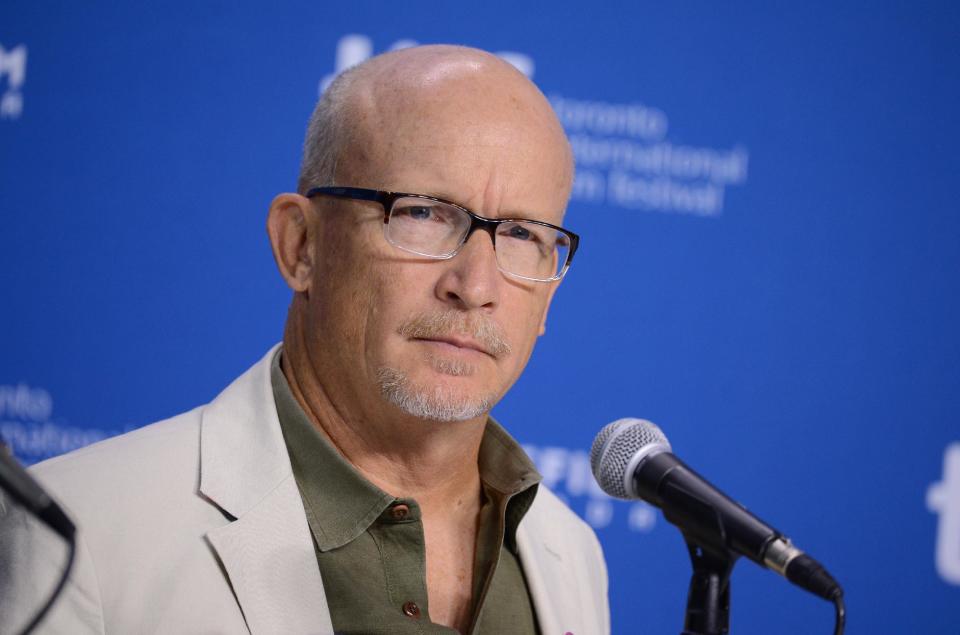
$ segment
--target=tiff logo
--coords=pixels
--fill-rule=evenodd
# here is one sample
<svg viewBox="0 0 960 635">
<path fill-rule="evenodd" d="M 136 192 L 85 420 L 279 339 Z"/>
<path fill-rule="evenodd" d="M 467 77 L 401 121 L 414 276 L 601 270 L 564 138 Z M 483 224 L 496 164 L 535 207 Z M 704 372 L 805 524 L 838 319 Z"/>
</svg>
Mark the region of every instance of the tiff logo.
<svg viewBox="0 0 960 635">
<path fill-rule="evenodd" d="M 7 79 L 7 88 L 0 98 L 0 119 L 17 119 L 21 116 L 23 108 L 23 99 L 20 89 L 25 81 L 27 54 L 27 48 L 22 44 L 8 51 L 0 43 L 0 81 L 5 75 Z"/>
<path fill-rule="evenodd" d="M 960 585 L 960 443 L 951 443 L 944 453 L 942 481 L 932 484 L 928 489 L 926 502 L 929 510 L 939 515 L 935 555 L 936 568 L 941 577 L 948 583 Z"/>
<path fill-rule="evenodd" d="M 346 70 L 369 59 L 374 55 L 373 40 L 366 35 L 352 34 L 341 37 L 337 44 L 335 58 L 335 67 L 334 72 L 323 77 L 319 84 L 318 94 L 322 94 L 337 75 Z M 528 77 L 532 79 L 535 68 L 533 59 L 527 55 L 521 53 L 509 51 L 502 51 L 495 53 L 514 66 Z M 409 39 L 400 39 L 387 48 L 387 52 L 417 46 L 419 42 Z"/>
</svg>

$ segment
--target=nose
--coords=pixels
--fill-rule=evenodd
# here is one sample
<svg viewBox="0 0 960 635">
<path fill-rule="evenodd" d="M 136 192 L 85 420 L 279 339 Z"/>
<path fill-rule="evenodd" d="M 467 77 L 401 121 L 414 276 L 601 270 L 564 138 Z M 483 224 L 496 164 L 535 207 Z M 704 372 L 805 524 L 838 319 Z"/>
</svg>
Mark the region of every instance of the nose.
<svg viewBox="0 0 960 635">
<path fill-rule="evenodd" d="M 492 238 L 487 231 L 477 231 L 472 233 L 457 255 L 450 259 L 437 264 L 445 268 L 436 284 L 436 296 L 442 301 L 464 310 L 483 308 L 492 309 L 498 304 L 502 280 L 502 275 L 498 267 Z"/>
</svg>

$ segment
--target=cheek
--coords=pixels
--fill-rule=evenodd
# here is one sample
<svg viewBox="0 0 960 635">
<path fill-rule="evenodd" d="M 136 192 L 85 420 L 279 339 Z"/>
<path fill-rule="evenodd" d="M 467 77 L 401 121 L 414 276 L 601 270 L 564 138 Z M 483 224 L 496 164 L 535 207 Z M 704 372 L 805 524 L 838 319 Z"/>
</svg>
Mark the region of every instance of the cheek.
<svg viewBox="0 0 960 635">
<path fill-rule="evenodd" d="M 388 260 L 366 266 L 366 287 L 357 291 L 367 305 L 366 313 L 367 329 L 369 336 L 368 346 L 382 348 L 386 342 L 396 336 L 396 332 L 405 321 L 429 308 L 429 270 L 424 271 L 416 266 L 401 262 Z"/>
<path fill-rule="evenodd" d="M 349 343 L 353 349 L 364 340 L 368 322 L 376 309 L 376 298 L 379 285 L 368 254 L 363 253 L 362 245 L 342 240 L 323 241 L 329 247 L 316 254 L 316 270 L 311 288 L 311 304 L 315 310 L 317 319 L 315 323 L 323 331 L 315 335 L 322 341 L 327 340 L 334 348 Z"/>
<path fill-rule="evenodd" d="M 503 312 L 503 325 L 511 337 L 511 344 L 514 348 L 516 360 L 524 366 L 540 333 L 541 326 L 549 298 L 546 294 L 538 290 L 533 291 L 518 289 L 517 293 L 518 297 L 507 305 L 517 307 Z"/>
<path fill-rule="evenodd" d="M 396 332 L 404 321 L 424 307 L 423 275 L 409 275 L 401 263 L 380 259 L 368 253 L 363 257 L 353 259 L 357 264 L 349 268 L 340 268 L 341 284 L 334 283 L 337 287 L 336 295 L 345 308 L 338 313 L 348 324 L 348 335 L 360 348 L 368 368 L 377 369 L 386 363 L 395 362 L 396 348 L 400 339 Z"/>
</svg>

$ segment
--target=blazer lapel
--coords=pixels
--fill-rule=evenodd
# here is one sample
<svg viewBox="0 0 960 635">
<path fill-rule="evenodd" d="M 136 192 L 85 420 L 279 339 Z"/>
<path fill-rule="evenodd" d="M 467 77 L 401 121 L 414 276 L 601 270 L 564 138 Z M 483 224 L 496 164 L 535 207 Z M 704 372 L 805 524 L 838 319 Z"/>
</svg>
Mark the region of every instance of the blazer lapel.
<svg viewBox="0 0 960 635">
<path fill-rule="evenodd" d="M 517 543 L 519 555 L 542 635 L 595 635 L 586 632 L 576 584 L 584 582 L 573 579 L 572 571 L 565 561 L 549 522 L 539 522 L 540 518 L 531 518 L 532 508 L 517 529 Z"/>
<path fill-rule="evenodd" d="M 235 521 L 207 532 L 207 539 L 222 564 L 252 635 L 262 635 L 274 633 L 332 635 L 333 631 L 310 533 L 279 425 L 270 380 L 270 363 L 276 351 L 275 346 L 261 361 L 233 383 L 204 410 L 201 427 L 201 492 Z"/>
<path fill-rule="evenodd" d="M 273 633 L 294 634 L 332 634 L 333 630 L 310 536 L 302 525 L 303 516 L 291 517 L 290 510 L 300 503 L 300 496 L 292 475 L 260 504 L 230 524 L 208 532 L 207 538 L 223 564 L 251 634 L 256 635 Z"/>
</svg>

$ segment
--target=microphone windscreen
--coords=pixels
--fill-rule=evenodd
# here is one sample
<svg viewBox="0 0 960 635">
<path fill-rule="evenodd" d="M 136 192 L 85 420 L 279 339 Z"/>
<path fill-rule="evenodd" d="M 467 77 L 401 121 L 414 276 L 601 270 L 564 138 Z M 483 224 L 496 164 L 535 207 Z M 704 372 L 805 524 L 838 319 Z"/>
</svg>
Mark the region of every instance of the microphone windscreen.
<svg viewBox="0 0 960 635">
<path fill-rule="evenodd" d="M 669 442 L 659 427 L 649 421 L 632 418 L 624 418 L 608 424 L 597 434 L 591 449 L 591 466 L 594 476 L 602 490 L 613 497 L 628 499 L 637 497 L 627 487 L 626 482 L 640 460 L 650 454 L 672 450 Z"/>
</svg>

